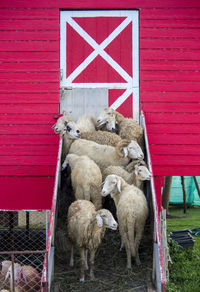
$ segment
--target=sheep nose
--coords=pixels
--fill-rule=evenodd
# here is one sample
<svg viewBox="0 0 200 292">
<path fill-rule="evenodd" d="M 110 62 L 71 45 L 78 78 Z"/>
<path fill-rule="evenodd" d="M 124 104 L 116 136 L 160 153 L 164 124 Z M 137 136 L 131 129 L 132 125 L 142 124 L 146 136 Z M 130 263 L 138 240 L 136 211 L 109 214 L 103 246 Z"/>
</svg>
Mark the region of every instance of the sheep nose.
<svg viewBox="0 0 200 292">
<path fill-rule="evenodd" d="M 76 131 L 79 135 L 80 131 L 79 130 Z"/>
<path fill-rule="evenodd" d="M 113 225 L 112 225 L 115 230 L 117 229 L 118 225 L 117 223 L 113 223 Z"/>
<path fill-rule="evenodd" d="M 117 129 L 113 128 L 112 127 L 111 132 L 115 133 L 117 131 L 115 130 Z"/>
<path fill-rule="evenodd" d="M 104 197 L 106 193 L 103 189 L 102 192 L 102 194 Z"/>
</svg>

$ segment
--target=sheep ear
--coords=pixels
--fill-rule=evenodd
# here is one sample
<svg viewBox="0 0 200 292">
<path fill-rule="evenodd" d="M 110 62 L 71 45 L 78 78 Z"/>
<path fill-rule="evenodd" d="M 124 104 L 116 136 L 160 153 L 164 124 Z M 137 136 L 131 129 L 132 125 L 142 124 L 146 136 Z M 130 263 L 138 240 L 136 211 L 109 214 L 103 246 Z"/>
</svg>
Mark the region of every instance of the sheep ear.
<svg viewBox="0 0 200 292">
<path fill-rule="evenodd" d="M 120 178 L 117 182 L 117 186 L 118 192 L 121 192 L 121 182 Z"/>
<path fill-rule="evenodd" d="M 126 147 L 123 148 L 124 156 L 125 157 L 129 156 L 128 155 L 128 148 Z"/>
<path fill-rule="evenodd" d="M 100 215 L 98 214 L 96 215 L 97 223 L 98 227 L 102 227 L 103 225 L 103 221 Z"/>
<path fill-rule="evenodd" d="M 138 168 L 135 168 L 135 175 L 138 176 L 139 172 L 138 173 Z"/>
<path fill-rule="evenodd" d="M 61 168 L 62 172 L 67 166 L 69 164 L 65 161 L 64 161 Z"/>
</svg>

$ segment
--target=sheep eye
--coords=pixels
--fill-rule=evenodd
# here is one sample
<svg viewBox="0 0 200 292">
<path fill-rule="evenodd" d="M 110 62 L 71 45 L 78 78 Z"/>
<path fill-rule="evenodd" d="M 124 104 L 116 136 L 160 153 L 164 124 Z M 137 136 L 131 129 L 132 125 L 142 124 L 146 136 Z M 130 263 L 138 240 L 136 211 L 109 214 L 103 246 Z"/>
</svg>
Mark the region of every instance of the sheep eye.
<svg viewBox="0 0 200 292">
<path fill-rule="evenodd" d="M 70 132 L 71 130 L 71 129 L 68 125 L 67 127 L 67 131 Z"/>
</svg>

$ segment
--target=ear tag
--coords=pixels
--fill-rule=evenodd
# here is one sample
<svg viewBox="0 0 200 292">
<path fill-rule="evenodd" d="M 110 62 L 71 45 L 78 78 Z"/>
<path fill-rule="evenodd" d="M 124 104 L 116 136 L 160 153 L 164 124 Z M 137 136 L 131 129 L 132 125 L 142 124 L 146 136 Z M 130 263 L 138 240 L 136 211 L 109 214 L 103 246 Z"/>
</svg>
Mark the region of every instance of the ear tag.
<svg viewBox="0 0 200 292">
<path fill-rule="evenodd" d="M 97 222 L 98 227 L 102 227 L 103 225 L 103 221 L 100 215 L 97 214 L 96 216 Z"/>
<path fill-rule="evenodd" d="M 129 156 L 128 155 L 128 148 L 126 147 L 123 148 L 124 156 L 125 157 Z"/>
</svg>

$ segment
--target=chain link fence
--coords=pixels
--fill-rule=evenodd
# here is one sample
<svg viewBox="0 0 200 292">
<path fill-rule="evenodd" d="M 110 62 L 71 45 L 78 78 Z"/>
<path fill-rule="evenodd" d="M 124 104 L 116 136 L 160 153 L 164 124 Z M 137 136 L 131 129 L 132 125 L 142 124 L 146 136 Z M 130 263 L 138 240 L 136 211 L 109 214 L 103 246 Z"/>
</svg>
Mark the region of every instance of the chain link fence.
<svg viewBox="0 0 200 292">
<path fill-rule="evenodd" d="M 0 214 L 0 291 L 3 289 L 7 289 L 7 291 L 18 292 L 24 292 L 29 291 L 31 292 L 46 291 L 47 285 L 44 280 L 44 279 L 48 279 L 47 270 L 48 265 L 46 261 L 45 270 L 44 267 L 44 259 L 48 260 L 48 256 L 45 257 L 46 253 L 46 246 L 49 218 L 49 211 L 42 212 L 36 211 L 1 211 Z M 42 277 L 43 281 L 41 281 Z"/>
</svg>

